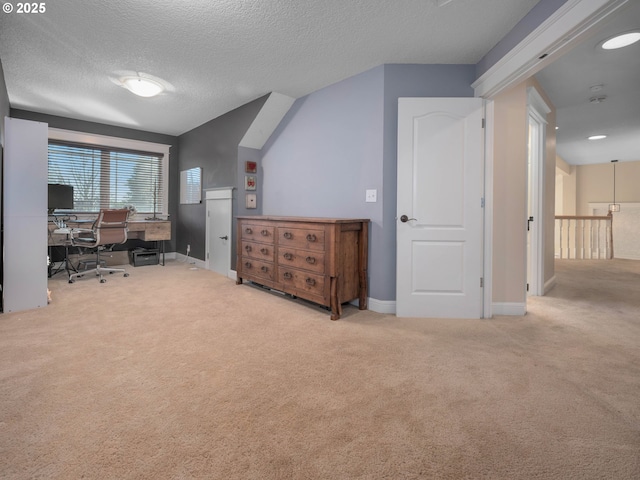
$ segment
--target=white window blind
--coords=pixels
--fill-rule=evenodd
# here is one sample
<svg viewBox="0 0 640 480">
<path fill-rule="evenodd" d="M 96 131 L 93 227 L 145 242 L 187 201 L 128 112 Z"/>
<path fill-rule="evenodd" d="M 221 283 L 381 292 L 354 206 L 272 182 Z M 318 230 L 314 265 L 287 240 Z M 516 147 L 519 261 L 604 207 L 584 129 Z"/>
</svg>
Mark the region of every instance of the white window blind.
<svg viewBox="0 0 640 480">
<path fill-rule="evenodd" d="M 155 213 L 164 211 L 162 190 L 163 180 L 163 154 L 137 151 L 104 146 L 90 145 L 50 140 L 48 152 L 48 183 L 72 185 L 74 189 L 74 213 L 96 212 L 103 208 L 121 208 L 125 206 L 133 205 L 138 213 Z"/>
</svg>

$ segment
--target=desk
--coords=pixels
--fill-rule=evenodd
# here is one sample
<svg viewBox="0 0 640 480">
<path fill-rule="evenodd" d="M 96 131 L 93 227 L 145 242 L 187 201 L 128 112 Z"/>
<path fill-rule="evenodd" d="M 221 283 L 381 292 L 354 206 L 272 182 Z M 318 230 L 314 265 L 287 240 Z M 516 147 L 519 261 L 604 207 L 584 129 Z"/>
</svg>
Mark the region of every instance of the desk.
<svg viewBox="0 0 640 480">
<path fill-rule="evenodd" d="M 171 222 L 168 220 L 133 220 L 128 222 L 128 239 L 136 239 L 144 241 L 155 242 L 160 245 L 160 249 L 162 254 L 162 264 L 165 264 L 164 240 L 171 240 Z M 48 228 L 48 246 L 69 246 L 69 239 L 67 233 L 54 233 L 54 231 L 60 227 L 49 221 Z M 91 228 L 92 220 L 69 220 L 67 223 L 72 227 L 81 228 Z"/>
<path fill-rule="evenodd" d="M 144 220 L 140 221 L 132 221 L 128 222 L 128 239 L 138 239 L 144 241 L 153 241 L 160 245 L 160 252 L 162 255 L 162 265 L 165 266 L 165 255 L 164 240 L 171 240 L 171 222 L 167 220 Z"/>
</svg>

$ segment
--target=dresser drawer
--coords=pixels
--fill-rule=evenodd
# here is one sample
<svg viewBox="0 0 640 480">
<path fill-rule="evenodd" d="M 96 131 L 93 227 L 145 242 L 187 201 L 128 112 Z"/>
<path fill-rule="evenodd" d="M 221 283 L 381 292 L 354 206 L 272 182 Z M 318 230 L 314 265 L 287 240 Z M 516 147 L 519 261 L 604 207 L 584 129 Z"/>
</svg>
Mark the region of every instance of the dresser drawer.
<svg viewBox="0 0 640 480">
<path fill-rule="evenodd" d="M 289 247 L 301 249 L 321 251 L 325 250 L 325 233 L 324 229 L 298 228 L 282 227 L 278 227 L 278 245 L 281 247 Z"/>
<path fill-rule="evenodd" d="M 242 256 L 241 263 L 242 275 L 250 279 L 253 277 L 259 277 L 271 280 L 275 279 L 275 268 L 273 263 L 263 261 Z"/>
<path fill-rule="evenodd" d="M 278 276 L 278 282 L 285 286 L 285 291 L 290 291 L 294 289 L 298 291 L 305 292 L 321 297 L 323 297 L 325 292 L 325 278 L 323 275 L 319 275 L 291 268 L 280 266 Z"/>
<path fill-rule="evenodd" d="M 271 225 L 267 225 L 251 224 L 244 223 L 241 228 L 241 234 L 242 240 L 250 240 L 265 243 L 274 244 L 274 235 L 275 227 Z"/>
<path fill-rule="evenodd" d="M 299 268 L 321 274 L 325 272 L 325 253 L 321 251 L 304 250 L 289 248 L 280 246 L 278 250 L 278 263 L 282 268 L 287 267 Z"/>
<path fill-rule="evenodd" d="M 266 244 L 251 242 L 244 241 L 241 243 L 242 247 L 242 256 L 254 259 L 263 260 L 269 262 L 275 262 L 275 252 L 273 244 Z"/>
</svg>

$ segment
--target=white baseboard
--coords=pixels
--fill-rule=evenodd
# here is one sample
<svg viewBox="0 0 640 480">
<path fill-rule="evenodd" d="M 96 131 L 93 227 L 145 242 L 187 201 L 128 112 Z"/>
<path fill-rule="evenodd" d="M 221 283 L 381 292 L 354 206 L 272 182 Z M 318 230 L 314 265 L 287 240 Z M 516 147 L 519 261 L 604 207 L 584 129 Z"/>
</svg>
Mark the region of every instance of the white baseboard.
<svg viewBox="0 0 640 480">
<path fill-rule="evenodd" d="M 380 300 L 369 297 L 368 300 L 368 308 L 373 311 L 378 313 L 387 314 L 396 314 L 396 301 L 388 301 Z"/>
<path fill-rule="evenodd" d="M 545 296 L 556 284 L 557 280 L 555 274 L 553 277 L 546 282 L 545 282 L 543 291 Z"/>
<path fill-rule="evenodd" d="M 493 303 L 492 305 L 493 315 L 518 316 L 522 316 L 526 314 L 526 303 L 506 303 Z"/>
<path fill-rule="evenodd" d="M 191 265 L 195 267 L 205 269 L 206 265 L 205 261 L 191 257 L 187 257 L 187 256 L 180 253 L 175 253 L 175 259 L 176 261 L 185 263 L 187 265 Z"/>
<path fill-rule="evenodd" d="M 372 298 L 368 297 L 367 301 L 368 309 L 377 313 L 388 314 L 396 314 L 396 301 L 385 301 Z M 360 300 L 356 299 L 352 301 L 351 300 L 350 304 L 355 306 L 359 306 L 359 301 Z"/>
<path fill-rule="evenodd" d="M 616 254 L 615 256 L 614 254 L 614 259 L 633 260 L 640 260 L 640 256 L 630 254 L 624 255 L 621 256 Z"/>
</svg>

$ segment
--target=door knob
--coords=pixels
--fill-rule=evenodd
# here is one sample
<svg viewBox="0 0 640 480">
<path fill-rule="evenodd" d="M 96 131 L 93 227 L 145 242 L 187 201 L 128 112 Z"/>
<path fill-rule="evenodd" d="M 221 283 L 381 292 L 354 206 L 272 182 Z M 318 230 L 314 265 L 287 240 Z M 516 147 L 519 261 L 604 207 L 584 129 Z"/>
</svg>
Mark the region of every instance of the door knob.
<svg viewBox="0 0 640 480">
<path fill-rule="evenodd" d="M 224 240 L 228 240 L 228 236 L 226 235 L 224 236 L 220 236 L 219 238 Z"/>
<path fill-rule="evenodd" d="M 418 220 L 414 218 L 410 218 L 406 215 L 402 215 L 400 218 L 401 222 L 406 223 L 407 221 L 416 220 Z"/>
</svg>

